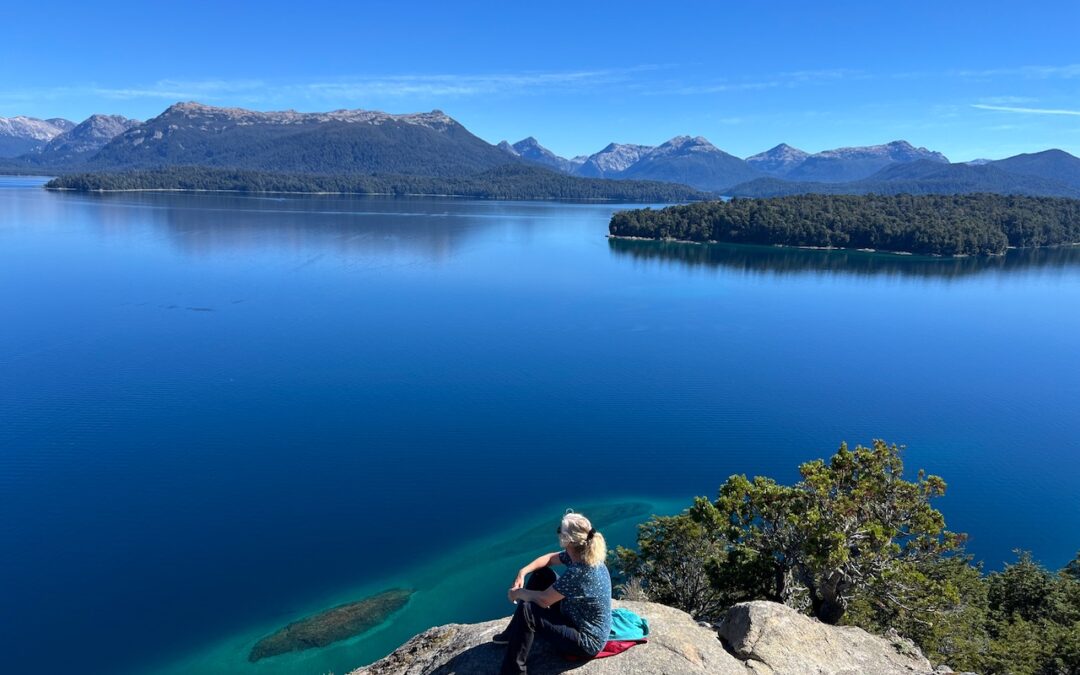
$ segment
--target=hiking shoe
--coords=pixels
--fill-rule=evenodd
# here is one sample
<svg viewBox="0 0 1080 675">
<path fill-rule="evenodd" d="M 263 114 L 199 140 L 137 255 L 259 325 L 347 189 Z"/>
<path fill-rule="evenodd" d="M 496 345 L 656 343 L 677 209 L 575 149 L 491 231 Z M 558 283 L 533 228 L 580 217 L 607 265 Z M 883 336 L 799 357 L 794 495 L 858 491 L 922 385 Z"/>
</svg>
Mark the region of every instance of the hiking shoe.
<svg viewBox="0 0 1080 675">
<path fill-rule="evenodd" d="M 496 634 L 492 637 L 492 642 L 495 644 L 509 644 L 509 635 L 508 631 L 504 631 Z"/>
</svg>

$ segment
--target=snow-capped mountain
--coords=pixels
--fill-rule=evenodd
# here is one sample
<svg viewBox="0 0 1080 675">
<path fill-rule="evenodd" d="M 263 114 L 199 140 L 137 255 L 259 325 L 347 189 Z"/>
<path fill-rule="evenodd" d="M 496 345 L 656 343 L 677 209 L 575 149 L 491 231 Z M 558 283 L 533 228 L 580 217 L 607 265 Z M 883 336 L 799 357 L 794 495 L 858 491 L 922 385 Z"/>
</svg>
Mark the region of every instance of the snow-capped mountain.
<svg viewBox="0 0 1080 675">
<path fill-rule="evenodd" d="M 611 143 L 600 151 L 588 157 L 577 170 L 578 175 L 589 177 L 614 177 L 625 171 L 654 149 L 653 146 Z"/>
<path fill-rule="evenodd" d="M 770 149 L 746 158 L 747 163 L 756 169 L 764 173 L 776 176 L 784 176 L 811 155 L 802 150 L 789 145 L 784 142 Z"/>
<path fill-rule="evenodd" d="M 867 177 L 891 164 L 927 160 L 937 162 L 948 163 L 948 159 L 942 154 L 922 147 L 916 148 L 906 141 L 898 140 L 886 144 L 870 146 L 844 147 L 812 154 L 785 175 L 789 180 L 828 182 L 842 182 L 856 180 Z"/>
<path fill-rule="evenodd" d="M 619 178 L 645 179 L 681 183 L 706 190 L 721 190 L 763 175 L 742 159 L 724 152 L 702 137 L 678 136 L 647 152 L 636 162 L 619 174 Z"/>
<path fill-rule="evenodd" d="M 500 149 L 516 157 L 565 173 L 572 174 L 587 159 L 583 157 L 576 157 L 572 159 L 567 159 L 557 155 L 541 145 L 535 138 L 530 136 L 516 143 L 511 144 L 504 140 L 496 146 Z"/>
<path fill-rule="evenodd" d="M 0 157 L 14 157 L 40 149 L 52 139 L 74 126 L 70 121 L 59 118 L 45 120 L 21 116 L 6 118 L 0 117 Z"/>
<path fill-rule="evenodd" d="M 139 121 L 116 115 L 95 114 L 86 120 L 52 139 L 44 147 L 37 151 L 32 159 L 38 163 L 59 164 L 69 164 L 87 157 L 101 149 L 115 137 L 140 124 Z"/>
</svg>

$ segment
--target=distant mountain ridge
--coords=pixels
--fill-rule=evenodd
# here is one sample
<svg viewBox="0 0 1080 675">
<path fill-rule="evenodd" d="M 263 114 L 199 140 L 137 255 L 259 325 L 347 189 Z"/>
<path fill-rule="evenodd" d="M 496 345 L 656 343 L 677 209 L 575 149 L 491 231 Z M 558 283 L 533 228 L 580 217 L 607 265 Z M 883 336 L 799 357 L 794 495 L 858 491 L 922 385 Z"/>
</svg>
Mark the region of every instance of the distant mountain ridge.
<svg viewBox="0 0 1080 675">
<path fill-rule="evenodd" d="M 948 159 L 943 154 L 923 148 L 916 148 L 906 141 L 898 140 L 886 144 L 871 146 L 838 148 L 817 153 L 809 156 L 785 174 L 785 178 L 798 181 L 837 182 L 846 182 L 865 178 L 892 164 L 905 163 L 920 160 L 948 163 Z"/>
<path fill-rule="evenodd" d="M 3 159 L 4 169 L 15 173 L 89 174 L 135 172 L 156 184 L 182 176 L 186 184 L 235 184 L 218 172 L 211 181 L 196 169 L 231 169 L 262 185 L 298 185 L 310 183 L 295 175 L 319 175 L 318 185 L 338 185 L 332 177 L 352 178 L 340 184 L 414 189 L 419 185 L 465 186 L 467 193 L 527 195 L 530 181 L 539 188 L 536 194 L 647 195 L 650 181 L 690 187 L 690 191 L 655 189 L 656 195 L 696 194 L 694 190 L 732 196 L 769 196 L 815 192 L 828 194 L 978 192 L 1013 194 L 1076 196 L 1080 187 L 1080 159 L 1057 149 L 1002 159 L 953 164 L 941 153 L 900 140 L 878 145 L 836 148 L 812 154 L 784 143 L 741 160 L 700 136 L 679 135 L 658 146 L 612 143 L 592 155 L 568 159 L 555 154 L 531 136 L 514 143 L 489 144 L 442 111 L 398 114 L 367 110 L 337 110 L 326 112 L 258 111 L 182 101 L 143 123 L 113 115 L 95 115 L 77 125 L 64 119 L 0 118 L 0 148 L 21 155 Z M 573 185 L 533 172 L 490 173 L 501 168 L 525 165 L 575 178 L 587 177 L 646 183 L 619 191 L 605 184 Z M 130 185 L 132 180 L 78 180 L 79 185 Z M 425 183 L 401 177 L 429 177 L 450 181 Z M 483 188 L 483 182 L 498 180 L 500 188 Z"/>
<path fill-rule="evenodd" d="M 776 176 L 783 176 L 807 159 L 811 154 L 785 143 L 781 143 L 771 149 L 746 158 L 746 162 L 763 173 Z"/>
<path fill-rule="evenodd" d="M 653 146 L 629 144 L 611 143 L 598 152 L 588 156 L 577 171 L 581 176 L 612 178 L 617 177 L 636 163 L 653 150 Z"/>
<path fill-rule="evenodd" d="M 645 179 L 682 183 L 707 191 L 724 192 L 737 185 L 769 177 L 783 179 L 800 184 L 834 183 L 845 184 L 870 177 L 886 167 L 921 161 L 949 164 L 944 154 L 900 140 L 878 145 L 843 147 L 812 154 L 784 143 L 742 160 L 725 152 L 703 137 L 678 136 L 658 146 L 612 143 L 583 161 L 566 159 L 553 153 L 531 137 L 512 145 L 504 141 L 498 145 L 507 153 L 533 163 L 574 175 L 620 179 Z"/>
<path fill-rule="evenodd" d="M 62 118 L 54 118 L 45 120 L 23 116 L 16 116 L 8 118 L 0 118 L 0 157 L 11 158 L 41 149 L 47 143 L 56 137 L 74 127 L 74 123 Z"/>
<path fill-rule="evenodd" d="M 619 174 L 620 177 L 683 183 L 704 190 L 718 191 L 735 184 L 756 178 L 762 174 L 744 160 L 724 152 L 702 137 L 678 136 L 645 154 L 634 164 Z"/>
<path fill-rule="evenodd" d="M 752 181 L 735 186 L 727 191 L 730 196 L 762 198 L 787 196 L 801 194 L 954 194 L 989 193 L 1080 198 L 1080 186 L 1075 186 L 1058 179 L 1009 172 L 992 163 L 983 165 L 949 164 L 924 159 L 912 162 L 891 164 L 871 176 L 855 181 L 830 183 L 786 180 L 771 177 Z"/>
<path fill-rule="evenodd" d="M 188 165 L 286 172 L 334 174 L 391 173 L 407 175 L 451 176 L 486 170 L 517 161 L 479 138 L 441 111 L 400 115 L 364 110 L 341 110 L 323 113 L 303 113 L 292 111 L 260 112 L 235 108 L 219 108 L 196 103 L 180 103 L 169 107 L 160 115 L 117 136 L 85 164 L 88 170 L 116 170 Z"/>
<path fill-rule="evenodd" d="M 86 120 L 55 137 L 26 159 L 34 163 L 54 166 L 69 165 L 79 162 L 100 150 L 117 136 L 141 124 L 138 120 L 130 119 L 117 115 L 94 114 Z"/>
<path fill-rule="evenodd" d="M 246 192 L 333 192 L 367 194 L 436 194 L 498 199 L 591 199 L 658 202 L 704 199 L 706 195 L 688 186 L 656 181 L 617 181 L 580 178 L 529 163 L 519 155 L 548 159 L 533 138 L 507 150 L 481 140 L 444 112 L 397 114 L 364 110 L 342 110 L 312 113 L 289 111 L 262 112 L 236 108 L 221 108 L 191 102 L 175 104 L 145 123 L 105 116 L 94 117 L 63 135 L 64 142 L 18 159 L 24 166 L 37 161 L 62 175 L 48 184 L 49 188 L 81 190 L 224 190 Z"/>
<path fill-rule="evenodd" d="M 703 137 L 678 136 L 658 146 L 611 143 L 600 151 L 584 158 L 566 159 L 554 154 L 531 137 L 513 145 L 503 142 L 498 146 L 516 157 L 570 174 L 586 177 L 653 180 L 685 184 L 703 190 L 716 190 L 760 176 L 760 172 L 745 161 L 719 149 Z"/>
<path fill-rule="evenodd" d="M 511 145 L 506 141 L 501 141 L 496 147 L 513 156 L 568 174 L 575 174 L 577 168 L 587 159 L 583 157 L 568 159 L 560 157 L 541 145 L 535 138 L 530 136 Z"/>
</svg>

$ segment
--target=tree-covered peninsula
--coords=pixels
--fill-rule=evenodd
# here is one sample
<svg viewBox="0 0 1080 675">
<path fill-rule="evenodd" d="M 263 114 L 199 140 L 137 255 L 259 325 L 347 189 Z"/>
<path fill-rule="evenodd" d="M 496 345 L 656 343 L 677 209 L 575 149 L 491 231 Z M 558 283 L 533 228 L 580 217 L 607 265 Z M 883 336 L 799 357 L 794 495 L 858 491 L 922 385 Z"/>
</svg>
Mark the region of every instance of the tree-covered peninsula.
<svg viewBox="0 0 1080 675">
<path fill-rule="evenodd" d="M 658 210 L 646 209 L 618 212 L 611 218 L 609 229 L 612 236 L 656 239 L 877 250 L 928 255 L 999 255 L 1010 247 L 1026 248 L 1080 243 L 1080 199 L 986 194 L 948 195 L 832 195 L 808 194 L 764 199 L 737 199 L 673 206 Z"/>
<path fill-rule="evenodd" d="M 64 189 L 78 191 L 103 191 L 160 190 L 304 193 L 378 194 L 393 195 L 446 195 L 488 199 L 517 200 L 602 200 L 632 202 L 675 202 L 707 198 L 704 193 L 684 185 L 651 181 L 633 181 L 575 177 L 523 164 L 510 164 L 477 173 L 456 177 L 395 174 L 336 174 L 286 173 L 241 169 L 228 169 L 197 166 L 182 166 L 130 171 L 73 174 L 55 178 L 45 186 L 49 189 Z"/>
</svg>

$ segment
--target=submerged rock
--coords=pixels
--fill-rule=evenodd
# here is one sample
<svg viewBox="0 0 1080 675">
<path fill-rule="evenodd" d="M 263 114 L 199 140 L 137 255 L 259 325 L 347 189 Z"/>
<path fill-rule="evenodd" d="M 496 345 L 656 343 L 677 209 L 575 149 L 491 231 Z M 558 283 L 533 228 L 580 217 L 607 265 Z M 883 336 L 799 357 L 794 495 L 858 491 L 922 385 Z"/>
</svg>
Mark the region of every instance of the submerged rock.
<svg viewBox="0 0 1080 675">
<path fill-rule="evenodd" d="M 344 604 L 292 623 L 271 635 L 263 638 L 256 643 L 249 654 L 249 661 L 255 662 L 263 658 L 290 652 L 325 646 L 360 634 L 380 624 L 406 604 L 414 591 L 407 589 L 392 589 L 356 602 Z"/>
<path fill-rule="evenodd" d="M 700 626 L 688 613 L 654 603 L 616 601 L 615 606 L 626 607 L 650 620 L 650 641 L 613 657 L 581 663 L 564 661 L 542 638 L 537 640 L 529 660 L 530 675 L 552 675 L 571 671 L 576 675 L 719 675 L 784 674 L 851 675 L 871 673 L 883 675 L 933 675 L 935 669 L 911 642 L 897 637 L 877 637 L 857 628 L 828 626 L 782 605 L 766 602 L 743 603 L 730 609 L 716 630 Z M 507 619 L 475 624 L 451 624 L 433 628 L 416 636 L 382 660 L 354 671 L 349 675 L 468 675 L 498 672 L 506 647 L 491 643 L 492 636 L 506 627 Z"/>
</svg>

